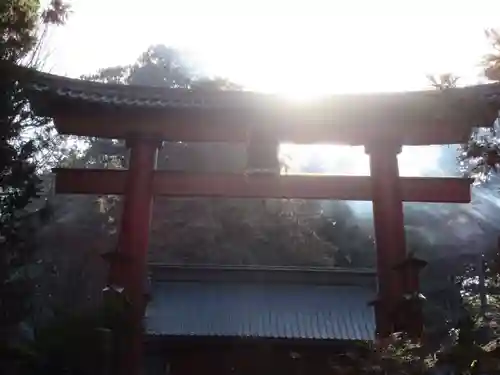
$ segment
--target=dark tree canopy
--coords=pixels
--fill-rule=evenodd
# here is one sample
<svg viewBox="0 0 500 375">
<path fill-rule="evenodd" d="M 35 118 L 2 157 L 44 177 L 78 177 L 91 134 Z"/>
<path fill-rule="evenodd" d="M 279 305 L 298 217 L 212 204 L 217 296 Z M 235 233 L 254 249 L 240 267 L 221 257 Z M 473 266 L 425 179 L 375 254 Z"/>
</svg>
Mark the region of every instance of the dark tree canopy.
<svg viewBox="0 0 500 375">
<path fill-rule="evenodd" d="M 37 195 L 40 181 L 36 173 L 36 165 L 33 160 L 39 144 L 33 139 L 26 139 L 23 135 L 27 127 L 42 127 L 48 124 L 48 119 L 37 118 L 31 111 L 26 97 L 18 82 L 7 74 L 1 74 L 0 79 L 0 373 L 12 372 L 12 346 L 20 337 L 20 327 L 27 322 L 31 312 L 31 300 L 33 296 L 32 269 L 34 246 L 33 234 L 34 228 L 43 215 L 34 216 L 28 206 Z M 53 0 L 48 9 L 42 10 L 38 0 L 7 0 L 0 2 L 0 66 L 5 67 L 11 64 L 33 63 L 32 55 L 39 41 L 39 27 L 50 24 L 60 24 L 64 21 L 68 7 L 60 1 Z"/>
<path fill-rule="evenodd" d="M 472 176 L 482 181 L 486 181 L 492 173 L 496 173 L 500 164 L 500 157 L 499 136 L 498 132 L 499 128 L 498 123 L 491 129 L 478 129 L 472 132 L 469 142 L 461 147 L 459 158 L 461 168 L 466 175 Z M 491 45 L 492 52 L 484 57 L 481 63 L 484 68 L 484 76 L 491 81 L 496 81 L 500 80 L 500 35 L 496 29 L 488 29 L 485 33 Z M 456 81 L 449 82 L 452 88 L 456 83 Z"/>
</svg>

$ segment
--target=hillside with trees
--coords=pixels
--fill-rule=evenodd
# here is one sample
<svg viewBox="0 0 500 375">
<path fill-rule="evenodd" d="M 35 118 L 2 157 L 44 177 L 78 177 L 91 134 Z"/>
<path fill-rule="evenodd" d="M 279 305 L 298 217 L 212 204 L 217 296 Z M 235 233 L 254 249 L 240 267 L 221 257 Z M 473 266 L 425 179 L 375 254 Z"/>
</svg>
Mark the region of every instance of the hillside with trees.
<svg viewBox="0 0 500 375">
<path fill-rule="evenodd" d="M 45 153 L 45 146 L 48 141 L 47 132 L 50 127 L 50 119 L 36 117 L 29 106 L 28 98 L 17 80 L 6 74 L 0 74 L 0 276 L 0 374 L 16 374 L 30 366 L 30 360 L 24 354 L 20 345 L 32 337 L 36 312 L 36 300 L 39 296 L 40 271 L 43 267 L 37 253 L 37 245 L 33 232 L 47 224 L 47 211 L 43 201 L 33 207 L 32 203 L 37 197 L 41 188 L 38 170 L 37 156 Z M 61 1 L 55 0 L 51 1 L 48 8 L 42 9 L 38 1 L 14 0 L 0 2 L 0 66 L 5 69 L 14 64 L 20 64 L 37 68 L 40 60 L 37 52 L 41 42 L 43 31 L 52 25 L 61 25 L 65 22 L 69 7 Z"/>
</svg>

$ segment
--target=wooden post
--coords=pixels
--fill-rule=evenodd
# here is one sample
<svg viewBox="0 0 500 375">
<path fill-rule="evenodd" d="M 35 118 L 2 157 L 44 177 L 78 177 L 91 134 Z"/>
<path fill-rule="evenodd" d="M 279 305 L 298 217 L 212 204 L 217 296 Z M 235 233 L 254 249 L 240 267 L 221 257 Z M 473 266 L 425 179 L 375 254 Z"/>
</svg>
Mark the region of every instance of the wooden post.
<svg viewBox="0 0 500 375">
<path fill-rule="evenodd" d="M 402 194 L 400 186 L 398 162 L 397 157 L 401 150 L 401 146 L 396 143 L 380 142 L 364 148 L 370 156 L 370 165 L 372 189 L 374 225 L 377 257 L 378 299 L 376 310 L 378 327 L 376 332 L 383 338 L 394 332 L 394 308 L 402 296 L 402 290 L 397 272 L 394 267 L 402 262 L 405 258 L 406 251 Z"/>
<path fill-rule="evenodd" d="M 123 292 L 130 304 L 130 310 L 127 314 L 127 324 L 130 324 L 130 329 L 123 345 L 122 357 L 118 366 L 118 375 L 138 375 L 142 373 L 143 328 L 142 323 L 146 300 L 144 287 L 147 276 L 147 257 L 153 196 L 153 180 L 159 141 L 155 139 L 139 137 L 130 138 L 126 145 L 130 148 L 129 168 L 127 173 L 123 209 L 119 238 L 117 262 L 112 262 L 110 272 L 113 278 L 112 282 L 124 288 Z"/>
<path fill-rule="evenodd" d="M 280 172 L 280 164 L 278 156 L 279 141 L 275 134 L 269 129 L 259 127 L 255 128 L 252 128 L 248 135 L 247 144 L 247 164 L 245 172 L 247 175 L 254 174 L 274 175 L 279 176 Z"/>
<path fill-rule="evenodd" d="M 423 296 L 420 292 L 419 281 L 419 275 L 423 268 L 427 265 L 426 261 L 416 258 L 410 254 L 403 262 L 395 267 L 395 271 L 399 272 L 400 282 L 402 286 L 403 294 L 402 298 L 398 301 L 399 315 L 397 318 L 398 329 L 404 330 L 410 337 L 417 338 L 421 338 L 423 331 L 424 319 L 422 310 Z"/>
</svg>

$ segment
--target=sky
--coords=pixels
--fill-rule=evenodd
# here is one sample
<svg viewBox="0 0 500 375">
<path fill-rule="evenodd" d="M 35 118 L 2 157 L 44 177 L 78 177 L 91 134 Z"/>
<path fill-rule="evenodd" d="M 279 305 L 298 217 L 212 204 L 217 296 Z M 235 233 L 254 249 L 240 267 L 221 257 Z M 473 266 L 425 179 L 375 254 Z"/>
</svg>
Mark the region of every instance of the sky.
<svg viewBox="0 0 500 375">
<path fill-rule="evenodd" d="M 75 77 L 109 66 L 131 63 L 151 44 L 161 43 L 180 49 L 206 74 L 224 76 L 253 90 L 286 94 L 303 98 L 330 93 L 378 91 L 399 91 L 419 89 L 427 85 L 426 74 L 453 72 L 463 77 L 464 84 L 478 81 L 478 63 L 489 48 L 484 32 L 487 27 L 500 27 L 500 1 L 490 0 L 418 0 L 376 0 L 175 0 L 71 0 L 73 11 L 66 26 L 52 31 L 48 43 L 49 60 L 45 68 L 54 73 Z"/>
<path fill-rule="evenodd" d="M 462 84 L 474 84 L 481 80 L 479 62 L 491 49 L 484 32 L 488 28 L 500 27 L 500 0 L 393 0 L 181 0 L 71 0 L 72 12 L 66 25 L 50 32 L 45 51 L 48 57 L 45 68 L 52 73 L 74 77 L 95 72 L 100 68 L 131 63 L 152 44 L 164 44 L 178 49 L 206 75 L 225 77 L 251 90 L 278 93 L 303 100 L 331 93 L 402 91 L 428 88 L 427 74 L 453 73 L 460 76 Z M 418 175 L 436 161 L 440 151 L 432 148 L 404 148 L 400 160 L 401 174 Z M 288 151 L 303 165 L 314 155 L 334 164 L 346 151 L 341 148 L 324 148 L 319 153 L 306 148 L 289 147 Z M 368 174 L 368 160 L 361 150 L 356 150 L 359 160 L 355 174 Z"/>
</svg>

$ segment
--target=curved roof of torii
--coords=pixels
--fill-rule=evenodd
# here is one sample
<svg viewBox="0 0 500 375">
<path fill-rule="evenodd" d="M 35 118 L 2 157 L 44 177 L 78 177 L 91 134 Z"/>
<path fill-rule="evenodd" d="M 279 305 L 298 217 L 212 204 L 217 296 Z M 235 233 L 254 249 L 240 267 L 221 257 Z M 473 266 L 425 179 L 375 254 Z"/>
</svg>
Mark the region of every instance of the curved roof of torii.
<svg viewBox="0 0 500 375">
<path fill-rule="evenodd" d="M 16 66 L 14 71 L 29 91 L 36 111 L 41 115 L 53 117 L 63 114 L 67 117 L 72 114 L 89 118 L 91 111 L 93 123 L 97 116 L 112 116 L 116 120 L 117 108 L 128 122 L 133 118 L 142 123 L 161 119 L 166 122 L 174 122 L 179 126 L 196 126 L 217 127 L 217 131 L 212 128 L 212 137 L 206 134 L 200 139 L 172 139 L 182 140 L 234 141 L 244 137 L 234 127 L 259 126 L 275 133 L 279 139 L 305 143 L 337 140 L 353 144 L 366 143 L 371 139 L 397 138 L 403 144 L 433 144 L 462 142 L 468 138 L 468 129 L 477 126 L 491 126 L 497 116 L 497 111 L 500 106 L 500 83 L 488 84 L 443 90 L 432 90 L 394 93 L 337 95 L 300 103 L 274 95 L 243 91 L 214 91 L 98 83 L 58 76 Z M 82 130 L 81 125 L 70 127 L 58 125 L 59 130 L 64 133 L 121 138 L 120 131 L 131 131 L 122 125 L 121 130 L 101 130 L 102 134 L 95 134 L 96 128 Z M 143 126 L 141 130 L 167 136 L 173 132 L 159 127 Z M 325 133 L 335 133 L 329 137 Z"/>
</svg>

